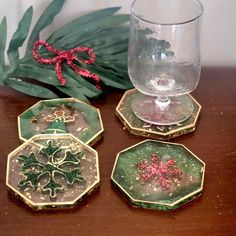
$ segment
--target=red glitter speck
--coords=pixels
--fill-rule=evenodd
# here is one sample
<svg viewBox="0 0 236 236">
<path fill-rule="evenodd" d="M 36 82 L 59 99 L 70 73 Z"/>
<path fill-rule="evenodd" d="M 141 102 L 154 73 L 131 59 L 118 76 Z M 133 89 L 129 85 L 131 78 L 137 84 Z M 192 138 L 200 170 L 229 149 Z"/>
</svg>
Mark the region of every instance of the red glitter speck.
<svg viewBox="0 0 236 236">
<path fill-rule="evenodd" d="M 170 188 L 171 182 L 175 179 L 181 179 L 182 174 L 179 168 L 175 166 L 176 162 L 174 159 L 169 159 L 166 161 L 161 161 L 161 158 L 155 154 L 151 154 L 151 162 L 143 161 L 137 164 L 137 167 L 139 171 L 140 177 L 142 184 L 149 183 L 153 181 L 159 186 L 166 190 Z"/>
</svg>

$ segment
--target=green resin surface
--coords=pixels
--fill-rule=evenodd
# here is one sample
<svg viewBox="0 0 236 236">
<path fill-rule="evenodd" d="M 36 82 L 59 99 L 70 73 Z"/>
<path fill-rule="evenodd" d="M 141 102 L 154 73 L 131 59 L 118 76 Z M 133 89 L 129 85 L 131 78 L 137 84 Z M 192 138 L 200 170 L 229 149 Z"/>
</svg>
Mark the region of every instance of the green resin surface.
<svg viewBox="0 0 236 236">
<path fill-rule="evenodd" d="M 19 133 L 20 139 L 24 141 L 28 139 L 37 134 L 61 134 L 70 133 L 82 141 L 88 144 L 94 144 L 101 136 L 103 132 L 103 127 L 100 115 L 99 110 L 91 106 L 73 98 L 68 98 L 64 99 L 56 99 L 41 101 L 36 104 L 27 110 L 18 117 L 18 123 Z"/>
<path fill-rule="evenodd" d="M 125 93 L 119 104 L 116 109 L 116 113 L 119 118 L 131 134 L 157 139 L 166 140 L 191 132 L 195 131 L 196 124 L 201 108 L 200 104 L 189 95 L 191 98 L 194 106 L 194 110 L 192 116 L 188 119 L 181 123 L 174 125 L 159 126 L 147 123 L 139 119 L 133 112 L 131 108 L 131 104 L 133 100 L 137 99 L 140 93 L 135 89 L 131 89 Z"/>
<path fill-rule="evenodd" d="M 148 140 L 122 151 L 118 154 L 112 175 L 112 181 L 119 190 L 127 197 L 131 204 L 139 207 L 150 208 L 165 210 L 172 210 L 186 203 L 201 194 L 203 188 L 203 184 L 205 165 L 202 161 L 182 145 L 178 144 L 168 143 Z"/>
</svg>

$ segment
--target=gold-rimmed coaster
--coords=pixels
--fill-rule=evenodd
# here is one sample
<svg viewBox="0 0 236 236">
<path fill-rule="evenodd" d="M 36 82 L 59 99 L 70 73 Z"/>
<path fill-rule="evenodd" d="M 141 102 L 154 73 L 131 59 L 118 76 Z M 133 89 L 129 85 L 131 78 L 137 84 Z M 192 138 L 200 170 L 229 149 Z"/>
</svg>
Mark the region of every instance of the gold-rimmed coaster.
<svg viewBox="0 0 236 236">
<path fill-rule="evenodd" d="M 18 197 L 33 209 L 39 210 L 43 209 L 62 208 L 70 208 L 74 206 L 88 195 L 98 186 L 100 181 L 98 155 L 96 151 L 70 134 L 43 134 L 36 135 L 28 140 L 8 155 L 6 182 L 9 191 Z"/>
<path fill-rule="evenodd" d="M 95 144 L 102 136 L 104 131 L 103 125 L 100 113 L 98 109 L 75 98 L 63 98 L 59 99 L 43 100 L 37 103 L 18 116 L 18 126 L 19 136 L 20 140 L 25 141 L 37 134 L 61 134 L 70 133 L 85 143 L 91 145 Z"/>
<path fill-rule="evenodd" d="M 153 140 L 145 140 L 118 153 L 116 158 L 111 177 L 111 181 L 128 200 L 130 204 L 137 207 L 164 210 L 173 210 L 187 203 L 202 194 L 203 188 L 205 169 L 205 163 L 183 145 L 174 143 L 164 142 Z"/>
<path fill-rule="evenodd" d="M 173 125 L 169 125 L 161 126 L 146 123 L 138 118 L 133 112 L 131 108 L 131 103 L 134 98 L 138 96 L 138 92 L 135 88 L 130 90 L 126 91 L 116 108 L 116 114 L 121 121 L 130 133 L 136 135 L 157 139 L 164 140 L 168 140 L 172 138 L 180 136 L 194 131 L 196 127 L 199 116 L 201 110 L 201 106 L 191 95 L 187 95 L 191 98 L 194 108 L 193 112 L 190 118 L 181 123 Z"/>
</svg>

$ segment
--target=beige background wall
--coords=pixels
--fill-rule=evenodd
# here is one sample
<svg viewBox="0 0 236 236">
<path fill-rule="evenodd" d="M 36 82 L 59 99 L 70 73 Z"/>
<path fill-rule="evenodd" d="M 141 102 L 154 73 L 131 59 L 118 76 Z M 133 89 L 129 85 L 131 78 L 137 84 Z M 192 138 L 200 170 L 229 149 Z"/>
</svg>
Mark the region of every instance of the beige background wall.
<svg viewBox="0 0 236 236">
<path fill-rule="evenodd" d="M 236 66 L 236 0 L 201 0 L 202 3 L 205 9 L 203 20 L 202 35 L 202 59 L 203 65 L 220 66 Z M 43 37 L 50 31 L 67 22 L 77 16 L 88 12 L 97 9 L 115 6 L 121 6 L 122 8 L 121 12 L 128 13 L 132 0 L 67 0 L 62 11 L 58 16 L 52 26 L 44 32 Z M 8 37 L 12 35 L 22 14 L 30 5 L 34 5 L 34 22 L 45 7 L 50 1 L 48 0 L 0 0 L 0 18 L 7 14 L 8 28 Z"/>
</svg>

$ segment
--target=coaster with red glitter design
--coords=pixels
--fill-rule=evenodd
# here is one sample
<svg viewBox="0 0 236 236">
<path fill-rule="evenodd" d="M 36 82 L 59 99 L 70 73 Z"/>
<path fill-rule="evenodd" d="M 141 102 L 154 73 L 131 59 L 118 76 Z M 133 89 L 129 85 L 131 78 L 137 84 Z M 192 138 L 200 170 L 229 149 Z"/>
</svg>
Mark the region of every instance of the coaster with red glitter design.
<svg viewBox="0 0 236 236">
<path fill-rule="evenodd" d="M 141 162 L 137 164 L 137 168 L 139 171 L 140 177 L 142 184 L 145 184 L 150 183 L 154 181 L 154 185 L 160 186 L 163 189 L 169 189 L 172 182 L 180 182 L 181 178 L 181 174 L 182 174 L 179 168 L 175 165 L 176 161 L 172 158 L 169 159 L 165 161 L 162 161 L 160 157 L 155 154 L 151 154 L 151 162 L 146 161 L 146 160 Z"/>
<path fill-rule="evenodd" d="M 179 207 L 200 195 L 203 190 L 203 186 L 205 167 L 205 163 L 184 146 L 180 144 L 170 143 L 151 140 L 147 140 L 137 144 L 118 153 L 111 177 L 113 183 L 123 194 L 129 201 L 133 205 L 139 207 L 166 210 L 172 210 Z"/>
</svg>

